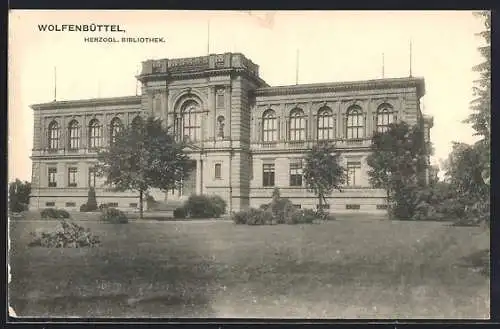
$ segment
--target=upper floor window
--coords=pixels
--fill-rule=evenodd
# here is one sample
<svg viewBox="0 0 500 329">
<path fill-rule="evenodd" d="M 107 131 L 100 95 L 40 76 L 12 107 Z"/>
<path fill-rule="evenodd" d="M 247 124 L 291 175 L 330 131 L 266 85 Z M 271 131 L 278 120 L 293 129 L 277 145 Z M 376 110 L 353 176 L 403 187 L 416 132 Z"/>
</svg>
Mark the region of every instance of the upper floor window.
<svg viewBox="0 0 500 329">
<path fill-rule="evenodd" d="M 291 111 L 289 121 L 289 139 L 292 141 L 302 141 L 306 139 L 306 121 L 304 113 L 302 110 L 297 108 Z"/>
<path fill-rule="evenodd" d="M 347 139 L 358 139 L 364 137 L 364 117 L 362 111 L 357 105 L 348 109 L 347 114 L 347 121 L 346 125 L 347 135 Z"/>
<path fill-rule="evenodd" d="M 100 148 L 102 145 L 102 127 L 100 123 L 97 119 L 94 119 L 90 121 L 89 126 L 89 148 Z"/>
<path fill-rule="evenodd" d="M 318 121 L 317 126 L 318 136 L 318 140 L 329 140 L 334 139 L 335 135 L 334 119 L 333 112 L 330 108 L 326 107 L 322 107 L 318 112 Z"/>
<path fill-rule="evenodd" d="M 69 149 L 78 149 L 80 146 L 80 126 L 77 120 L 73 120 L 69 123 L 68 127 L 69 135 Z"/>
<path fill-rule="evenodd" d="M 387 104 L 383 104 L 378 108 L 377 113 L 377 125 L 376 123 L 377 132 L 379 132 L 383 133 L 389 130 L 389 126 L 394 120 L 393 114 L 393 110 L 391 106 Z"/>
<path fill-rule="evenodd" d="M 53 121 L 49 124 L 48 129 L 48 145 L 49 149 L 55 150 L 59 148 L 60 133 L 60 129 L 59 124 L 55 121 Z"/>
<path fill-rule="evenodd" d="M 263 141 L 266 142 L 270 142 L 277 141 L 278 129 L 277 119 L 275 111 L 271 109 L 269 109 L 264 112 L 262 119 L 263 135 Z"/>
<path fill-rule="evenodd" d="M 220 88 L 222 89 L 218 89 L 216 93 L 216 108 L 224 108 L 225 104 L 225 98 L 224 89 Z"/>
<path fill-rule="evenodd" d="M 182 135 L 185 140 L 194 141 L 201 139 L 201 112 L 200 107 L 198 103 L 194 101 L 189 101 L 183 106 L 182 115 L 183 131 L 183 135 Z"/>
<path fill-rule="evenodd" d="M 110 135 L 111 133 L 110 143 L 112 144 L 116 142 L 116 139 L 118 134 L 123 128 L 123 126 L 121 120 L 118 118 L 116 117 L 112 119 L 111 124 L 111 130 Z"/>
</svg>

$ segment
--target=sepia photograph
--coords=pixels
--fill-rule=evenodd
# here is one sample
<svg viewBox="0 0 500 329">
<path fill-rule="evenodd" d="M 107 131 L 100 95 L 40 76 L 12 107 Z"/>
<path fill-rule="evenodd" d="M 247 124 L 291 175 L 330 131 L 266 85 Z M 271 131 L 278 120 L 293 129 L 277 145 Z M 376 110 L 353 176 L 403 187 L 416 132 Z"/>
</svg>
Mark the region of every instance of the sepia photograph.
<svg viewBox="0 0 500 329">
<path fill-rule="evenodd" d="M 172 319 L 490 319 L 490 172 L 491 82 L 490 11 L 346 11 L 10 10 L 8 20 L 8 315 L 17 319 L 99 318 Z"/>
</svg>

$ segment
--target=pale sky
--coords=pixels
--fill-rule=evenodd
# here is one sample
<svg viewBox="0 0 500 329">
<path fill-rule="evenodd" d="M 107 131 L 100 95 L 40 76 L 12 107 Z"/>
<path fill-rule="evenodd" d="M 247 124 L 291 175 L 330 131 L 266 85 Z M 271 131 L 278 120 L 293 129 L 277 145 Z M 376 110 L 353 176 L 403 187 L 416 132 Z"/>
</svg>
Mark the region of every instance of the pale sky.
<svg viewBox="0 0 500 329">
<path fill-rule="evenodd" d="M 461 122 L 470 113 L 469 103 L 472 98 L 472 81 L 478 77 L 470 68 L 483 61 L 476 48 L 485 42 L 474 34 L 483 30 L 483 22 L 469 11 L 372 11 L 296 11 L 290 12 L 230 11 L 29 11 L 14 10 L 9 13 L 9 115 L 9 181 L 14 179 L 31 180 L 31 153 L 33 138 L 33 114 L 29 105 L 53 101 L 54 95 L 54 67 L 57 67 L 57 100 L 67 100 L 134 95 L 136 88 L 135 76 L 142 60 L 202 56 L 207 55 L 208 23 L 210 19 L 210 53 L 241 52 L 260 67 L 260 76 L 271 86 L 295 84 L 296 68 L 296 53 L 299 48 L 299 83 L 317 83 L 382 78 L 382 52 L 385 58 L 385 77 L 407 77 L 409 73 L 409 43 L 412 39 L 412 76 L 425 77 L 426 95 L 423 99 L 424 113 L 434 115 L 434 127 L 431 131 L 431 139 L 435 148 L 434 162 L 445 159 L 450 151 L 452 141 L 474 142 L 473 129 Z M 127 32 L 39 32 L 38 24 L 118 24 Z M 101 43 L 84 43 L 85 36 L 146 37 L 164 37 L 166 42 L 149 44 Z"/>
</svg>

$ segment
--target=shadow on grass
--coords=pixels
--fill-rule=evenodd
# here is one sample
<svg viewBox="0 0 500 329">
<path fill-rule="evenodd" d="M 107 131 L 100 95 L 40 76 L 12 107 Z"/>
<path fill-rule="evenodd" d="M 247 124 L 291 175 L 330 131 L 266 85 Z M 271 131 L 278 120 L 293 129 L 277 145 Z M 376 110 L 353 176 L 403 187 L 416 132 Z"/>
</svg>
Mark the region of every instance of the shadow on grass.
<svg viewBox="0 0 500 329">
<path fill-rule="evenodd" d="M 471 254 L 461 258 L 461 262 L 459 264 L 460 267 L 467 268 L 478 272 L 486 277 L 490 277 L 490 249 L 484 249 Z"/>
</svg>

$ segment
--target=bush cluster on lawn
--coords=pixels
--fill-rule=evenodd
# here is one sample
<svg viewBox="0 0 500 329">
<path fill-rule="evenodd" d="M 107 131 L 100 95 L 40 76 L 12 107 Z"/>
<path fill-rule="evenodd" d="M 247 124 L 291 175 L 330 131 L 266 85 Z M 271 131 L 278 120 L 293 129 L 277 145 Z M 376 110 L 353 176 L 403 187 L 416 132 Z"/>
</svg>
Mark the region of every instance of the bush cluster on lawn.
<svg viewBox="0 0 500 329">
<path fill-rule="evenodd" d="M 281 197 L 278 187 L 274 190 L 271 203 L 261 205 L 259 209 L 250 208 L 249 210 L 236 213 L 232 215 L 233 222 L 237 224 L 258 225 L 291 224 L 308 224 L 312 223 L 316 220 L 335 220 L 334 216 L 330 214 L 319 213 L 311 209 L 296 209 L 293 204 L 289 199 Z"/>
<path fill-rule="evenodd" d="M 70 248 L 93 247 L 98 246 L 100 243 L 99 237 L 91 234 L 89 229 L 86 229 L 74 223 L 69 222 L 63 219 L 54 232 L 43 232 L 39 233 L 31 232 L 32 240 L 29 245 L 31 247 L 40 246 L 38 247 L 59 248 Z"/>
<path fill-rule="evenodd" d="M 70 215 L 66 210 L 62 209 L 50 208 L 46 208 L 42 210 L 40 214 L 42 218 L 47 219 L 45 218 L 60 219 L 65 219 L 70 218 Z"/>
<path fill-rule="evenodd" d="M 186 211 L 184 207 L 179 207 L 175 209 L 174 209 L 173 213 L 173 217 L 176 219 L 182 219 L 186 218 Z"/>
<path fill-rule="evenodd" d="M 183 218 L 187 217 L 194 218 L 218 218 L 226 212 L 226 203 L 220 196 L 214 195 L 209 196 L 205 195 L 191 195 L 182 207 L 178 208 L 174 210 L 174 218 Z"/>
<path fill-rule="evenodd" d="M 100 218 L 103 221 L 116 224 L 123 224 L 128 223 L 128 219 L 124 212 L 119 210 L 115 208 L 103 208 L 102 211 Z"/>
</svg>

